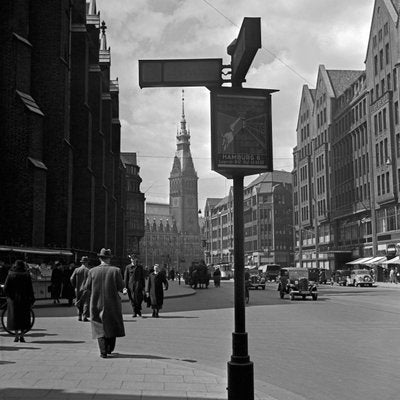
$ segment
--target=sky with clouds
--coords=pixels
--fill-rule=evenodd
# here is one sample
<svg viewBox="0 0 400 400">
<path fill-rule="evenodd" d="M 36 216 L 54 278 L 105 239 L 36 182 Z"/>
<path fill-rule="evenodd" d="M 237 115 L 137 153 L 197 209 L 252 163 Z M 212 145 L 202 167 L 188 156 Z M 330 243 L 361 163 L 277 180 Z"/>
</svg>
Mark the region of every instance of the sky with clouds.
<svg viewBox="0 0 400 400">
<path fill-rule="evenodd" d="M 262 48 L 258 51 L 242 87 L 278 89 L 272 99 L 274 169 L 292 171 L 292 151 L 296 144 L 296 128 L 301 91 L 304 84 L 315 87 L 318 67 L 321 63 L 328 69 L 342 69 L 363 70 L 374 0 L 139 0 L 97 0 L 97 8 L 107 25 L 107 44 L 111 49 L 111 79 L 118 78 L 120 90 L 121 150 L 125 152 L 136 152 L 143 181 L 141 187 L 148 201 L 167 203 L 169 194 L 169 177 L 176 148 L 176 134 L 181 118 L 181 88 L 139 88 L 138 69 L 138 60 L 156 59 L 205 58 L 222 58 L 225 65 L 231 63 L 226 51 L 228 45 L 237 37 L 244 17 L 261 17 Z M 205 87 L 185 87 L 185 115 L 191 134 L 191 151 L 198 177 L 199 208 L 203 209 L 207 197 L 225 197 L 233 182 L 211 170 L 210 117 L 210 93 Z M 246 183 L 255 177 L 247 177 Z"/>
</svg>

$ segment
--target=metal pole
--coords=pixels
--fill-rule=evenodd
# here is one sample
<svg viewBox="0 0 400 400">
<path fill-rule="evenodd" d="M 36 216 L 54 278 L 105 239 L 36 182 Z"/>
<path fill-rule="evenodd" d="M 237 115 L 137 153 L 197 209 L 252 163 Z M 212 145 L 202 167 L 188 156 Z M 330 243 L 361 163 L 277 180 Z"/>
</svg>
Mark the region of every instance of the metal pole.
<svg viewBox="0 0 400 400">
<path fill-rule="evenodd" d="M 235 330 L 232 335 L 232 353 L 231 360 L 228 364 L 228 400 L 254 400 L 254 370 L 253 365 L 248 354 L 248 340 L 247 333 L 245 329 L 245 290 L 244 267 L 244 233 L 243 204 L 243 176 L 239 176 L 233 178 L 234 206 L 234 258 L 235 262 L 234 277 L 234 328 Z"/>
</svg>

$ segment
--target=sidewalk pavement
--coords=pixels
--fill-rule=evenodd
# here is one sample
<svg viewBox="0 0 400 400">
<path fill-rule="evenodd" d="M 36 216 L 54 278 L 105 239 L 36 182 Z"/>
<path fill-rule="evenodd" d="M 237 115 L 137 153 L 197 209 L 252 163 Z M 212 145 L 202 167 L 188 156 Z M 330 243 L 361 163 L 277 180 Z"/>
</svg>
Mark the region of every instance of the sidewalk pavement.
<svg viewBox="0 0 400 400">
<path fill-rule="evenodd" d="M 210 316 L 208 311 L 196 311 L 196 313 L 183 313 L 163 314 L 160 319 L 146 318 L 133 319 L 130 315 L 124 315 L 126 337 L 118 338 L 115 353 L 106 359 L 100 358 L 97 341 L 92 339 L 90 323 L 78 322 L 76 317 L 41 317 L 36 319 L 34 327 L 26 336 L 26 343 L 14 343 L 12 337 L 5 332 L 0 331 L 0 400 L 32 399 L 61 400 L 148 400 L 227 399 L 227 391 L 226 362 L 216 359 L 199 364 L 196 360 L 167 356 L 168 353 L 176 354 L 173 349 L 166 349 L 162 346 L 163 336 L 168 338 L 169 345 L 186 346 L 192 342 L 192 338 L 204 323 Z M 194 295 L 195 291 L 182 284 L 171 282 L 169 290 L 165 294 L 167 298 Z M 159 344 L 146 339 L 146 333 L 149 329 L 159 331 Z M 167 335 L 176 335 L 176 330 L 168 332 L 168 328 L 179 324 L 182 331 L 182 340 Z M 255 400 L 274 400 L 274 398 L 255 389 Z M 226 310 L 227 320 L 232 317 L 231 310 Z M 212 329 L 208 326 L 204 328 L 208 335 Z M 212 347 L 212 332 L 209 338 Z M 186 349 L 185 354 L 190 354 L 190 349 Z"/>
</svg>

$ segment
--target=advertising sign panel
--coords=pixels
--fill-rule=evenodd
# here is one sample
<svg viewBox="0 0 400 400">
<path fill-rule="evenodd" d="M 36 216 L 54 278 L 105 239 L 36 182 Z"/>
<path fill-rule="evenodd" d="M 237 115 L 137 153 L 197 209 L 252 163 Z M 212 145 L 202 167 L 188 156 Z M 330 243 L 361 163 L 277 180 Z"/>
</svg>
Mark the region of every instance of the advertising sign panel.
<svg viewBox="0 0 400 400">
<path fill-rule="evenodd" d="M 139 84 L 140 88 L 149 87 L 161 87 L 204 86 L 220 86 L 222 83 L 222 59 L 167 59 L 163 60 L 139 60 Z"/>
<path fill-rule="evenodd" d="M 271 100 L 271 93 L 277 91 L 268 89 L 251 89 L 224 87 L 211 90 L 211 147 L 212 169 L 228 178 L 236 176 L 243 176 L 273 171 L 272 137 Z"/>
</svg>

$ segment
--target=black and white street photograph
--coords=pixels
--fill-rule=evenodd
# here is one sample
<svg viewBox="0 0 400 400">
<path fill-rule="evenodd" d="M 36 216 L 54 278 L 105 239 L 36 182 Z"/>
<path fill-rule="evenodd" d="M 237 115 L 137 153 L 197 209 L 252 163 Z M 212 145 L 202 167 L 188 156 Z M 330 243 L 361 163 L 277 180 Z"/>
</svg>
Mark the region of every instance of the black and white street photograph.
<svg viewBox="0 0 400 400">
<path fill-rule="evenodd" d="M 0 399 L 11 400 L 393 400 L 400 399 L 400 53 L 400 0 L 35 0 L 1 0 L 0 44 Z"/>
</svg>

